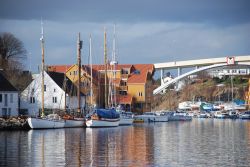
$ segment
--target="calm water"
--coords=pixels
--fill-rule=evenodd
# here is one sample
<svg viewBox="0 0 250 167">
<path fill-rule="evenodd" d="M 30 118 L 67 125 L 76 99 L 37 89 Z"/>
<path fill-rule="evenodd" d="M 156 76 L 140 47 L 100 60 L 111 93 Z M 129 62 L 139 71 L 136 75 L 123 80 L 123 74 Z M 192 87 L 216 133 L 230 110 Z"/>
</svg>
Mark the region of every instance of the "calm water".
<svg viewBox="0 0 250 167">
<path fill-rule="evenodd" d="M 234 120 L 193 119 L 191 122 L 175 122 L 148 124 L 137 124 L 133 126 L 128 126 L 112 128 L 86 129 L 82 128 L 72 129 L 42 130 L 18 131 L 0 131 L 0 166 L 59 166 L 165 166 L 250 166 L 250 121 Z"/>
</svg>

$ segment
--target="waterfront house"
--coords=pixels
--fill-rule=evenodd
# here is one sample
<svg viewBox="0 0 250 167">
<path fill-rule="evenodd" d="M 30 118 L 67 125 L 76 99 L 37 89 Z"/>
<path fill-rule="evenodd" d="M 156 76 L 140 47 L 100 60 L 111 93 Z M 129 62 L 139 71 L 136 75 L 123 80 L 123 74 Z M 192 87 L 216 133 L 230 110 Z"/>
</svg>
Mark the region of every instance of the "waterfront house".
<svg viewBox="0 0 250 167">
<path fill-rule="evenodd" d="M 0 117 L 18 116 L 18 92 L 16 88 L 0 73 Z"/>
<path fill-rule="evenodd" d="M 154 72 L 154 68 L 153 64 L 134 64 L 136 65 L 128 64 L 118 64 L 114 70 L 111 65 L 108 65 L 107 74 L 108 79 L 107 83 L 113 82 L 116 91 L 112 91 L 113 103 L 122 106 L 120 107 L 127 111 L 142 112 L 151 111 L 151 103 L 153 95 L 152 78 Z M 104 107 L 104 86 L 105 65 L 93 65 L 93 89 L 95 97 L 94 102 L 100 107 Z M 68 77 L 72 82 L 76 83 L 77 79 L 77 71 L 78 67 L 77 65 L 67 66 L 54 65 L 47 67 L 49 71 L 65 72 Z M 90 88 L 90 67 L 87 65 L 83 65 L 81 73 L 82 75 L 81 82 L 83 86 L 82 90 L 85 94 Z M 113 96 L 116 95 L 116 98 Z"/>
<path fill-rule="evenodd" d="M 77 88 L 71 81 L 64 73 L 52 72 L 44 72 L 44 105 L 45 111 L 63 111 L 67 110 L 76 111 L 78 107 L 77 92 Z M 21 104 L 20 108 L 24 111 L 26 111 L 26 114 L 30 115 L 35 116 L 39 115 L 39 111 L 41 108 L 42 103 L 41 82 L 42 76 L 40 72 L 21 94 Z M 81 108 L 84 109 L 85 105 L 85 95 L 81 93 Z"/>
</svg>

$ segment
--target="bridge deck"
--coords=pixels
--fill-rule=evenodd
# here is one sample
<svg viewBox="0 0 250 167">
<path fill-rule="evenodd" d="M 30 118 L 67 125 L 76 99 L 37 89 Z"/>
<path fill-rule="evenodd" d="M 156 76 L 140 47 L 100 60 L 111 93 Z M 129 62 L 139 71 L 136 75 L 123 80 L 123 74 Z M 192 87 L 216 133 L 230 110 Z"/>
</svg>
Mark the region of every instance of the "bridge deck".
<svg viewBox="0 0 250 167">
<path fill-rule="evenodd" d="M 156 69 L 169 68 L 167 69 L 182 67 L 190 67 L 201 66 L 205 66 L 215 64 L 226 63 L 227 61 L 227 57 L 222 57 L 218 58 L 214 58 L 204 59 L 195 60 L 177 61 L 172 62 L 158 63 L 154 64 L 155 69 Z M 245 55 L 247 56 L 230 56 L 235 58 L 235 62 L 250 62 L 250 55 Z"/>
</svg>

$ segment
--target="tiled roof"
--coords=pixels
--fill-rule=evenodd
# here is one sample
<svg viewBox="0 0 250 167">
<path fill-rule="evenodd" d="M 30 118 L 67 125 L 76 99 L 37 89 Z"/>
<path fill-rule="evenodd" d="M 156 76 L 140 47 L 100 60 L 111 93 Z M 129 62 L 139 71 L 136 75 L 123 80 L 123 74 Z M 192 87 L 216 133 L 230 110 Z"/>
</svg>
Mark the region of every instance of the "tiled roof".
<svg viewBox="0 0 250 167">
<path fill-rule="evenodd" d="M 152 64 L 134 64 L 136 65 L 128 64 L 120 64 L 116 65 L 116 70 L 119 70 L 127 68 L 130 69 L 131 74 L 130 74 L 128 79 L 128 83 L 146 83 L 147 78 L 148 74 L 152 74 L 154 71 L 154 65 Z M 53 66 L 48 66 L 50 72 L 51 71 L 58 72 L 62 72 L 64 73 L 73 65 L 51 65 Z M 105 66 L 103 65 L 92 65 L 93 71 L 93 77 L 97 82 L 98 80 L 98 71 L 105 70 Z M 90 76 L 90 65 L 82 65 L 82 67 Z M 110 64 L 108 67 L 108 70 L 112 69 L 111 68 Z"/>
<path fill-rule="evenodd" d="M 17 89 L 3 76 L 0 72 L 0 91 L 17 91 Z"/>
<path fill-rule="evenodd" d="M 62 73 L 66 73 L 66 71 L 73 65 L 48 65 L 47 68 L 48 66 L 48 71 L 58 72 Z"/>
<path fill-rule="evenodd" d="M 119 96 L 118 100 L 119 98 L 118 102 L 119 100 L 119 104 L 131 104 L 132 103 L 132 99 L 133 99 L 131 95 L 122 95 L 120 96 Z"/>
<path fill-rule="evenodd" d="M 153 64 L 137 64 L 133 65 L 135 69 L 131 74 L 128 79 L 128 83 L 146 83 L 148 74 L 152 74 L 154 70 L 154 68 Z"/>
</svg>

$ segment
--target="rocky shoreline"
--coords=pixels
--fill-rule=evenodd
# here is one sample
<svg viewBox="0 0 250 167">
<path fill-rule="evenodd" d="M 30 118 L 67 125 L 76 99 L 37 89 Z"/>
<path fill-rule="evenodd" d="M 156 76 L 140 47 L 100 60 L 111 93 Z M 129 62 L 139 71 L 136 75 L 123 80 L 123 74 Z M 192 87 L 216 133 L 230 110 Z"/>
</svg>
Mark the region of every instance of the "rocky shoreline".
<svg viewBox="0 0 250 167">
<path fill-rule="evenodd" d="M 27 119 L 26 117 L 13 117 L 9 118 L 0 118 L 0 130 L 29 130 L 30 128 L 28 124 Z"/>
</svg>

